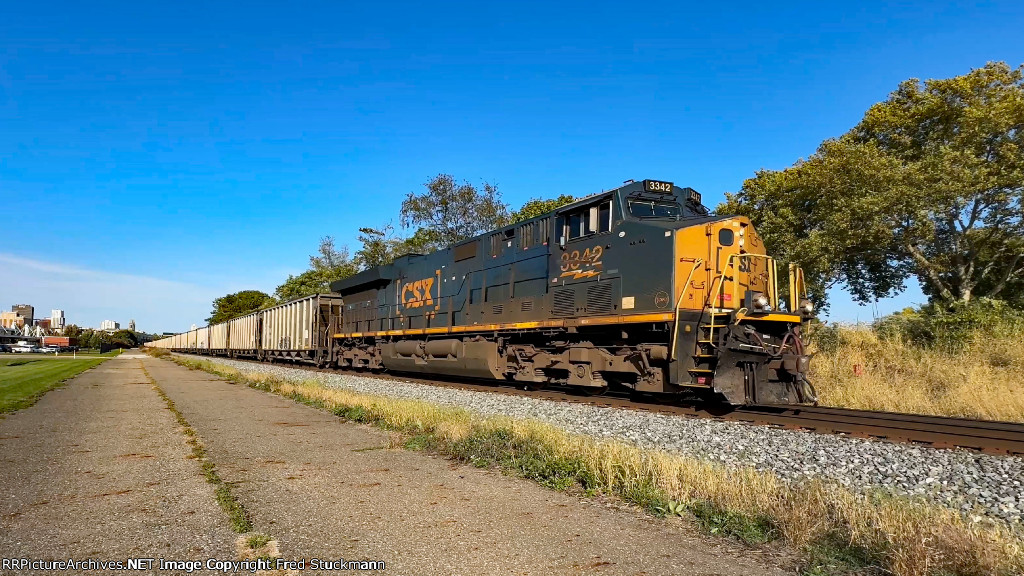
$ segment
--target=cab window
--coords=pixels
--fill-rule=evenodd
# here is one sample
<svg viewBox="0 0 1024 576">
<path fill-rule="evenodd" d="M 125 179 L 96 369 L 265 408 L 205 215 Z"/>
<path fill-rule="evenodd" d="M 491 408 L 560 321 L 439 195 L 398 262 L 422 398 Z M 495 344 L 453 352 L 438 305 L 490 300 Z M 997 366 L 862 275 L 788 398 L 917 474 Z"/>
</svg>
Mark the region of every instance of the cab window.
<svg viewBox="0 0 1024 576">
<path fill-rule="evenodd" d="M 682 208 L 678 203 L 665 201 L 642 199 L 628 199 L 628 207 L 631 215 L 640 218 L 658 218 L 662 217 L 677 218 L 682 217 Z"/>
<path fill-rule="evenodd" d="M 608 198 L 598 203 L 574 209 L 568 212 L 559 215 L 556 229 L 560 238 L 571 240 L 598 233 L 611 231 L 612 213 L 611 199 Z"/>
</svg>

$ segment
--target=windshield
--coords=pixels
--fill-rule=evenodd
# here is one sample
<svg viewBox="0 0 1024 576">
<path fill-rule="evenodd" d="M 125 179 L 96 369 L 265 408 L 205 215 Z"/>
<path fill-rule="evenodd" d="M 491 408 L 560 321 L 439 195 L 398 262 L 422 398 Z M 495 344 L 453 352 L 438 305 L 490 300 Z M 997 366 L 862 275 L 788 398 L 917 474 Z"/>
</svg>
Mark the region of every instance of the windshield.
<svg viewBox="0 0 1024 576">
<path fill-rule="evenodd" d="M 682 208 L 678 203 L 674 202 L 643 200 L 636 200 L 630 199 L 628 204 L 631 215 L 642 218 L 647 217 L 662 217 L 679 218 L 682 214 Z"/>
</svg>

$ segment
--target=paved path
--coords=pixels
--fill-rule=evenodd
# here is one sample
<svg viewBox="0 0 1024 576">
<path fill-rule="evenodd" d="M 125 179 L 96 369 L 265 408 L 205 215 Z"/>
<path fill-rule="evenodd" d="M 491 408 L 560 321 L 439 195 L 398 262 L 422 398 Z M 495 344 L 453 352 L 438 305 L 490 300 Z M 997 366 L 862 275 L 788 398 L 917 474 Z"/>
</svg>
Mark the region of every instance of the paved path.
<svg viewBox="0 0 1024 576">
<path fill-rule="evenodd" d="M 613 509 L 542 488 L 533 483 L 407 451 L 385 449 L 387 434 L 369 427 L 346 423 L 327 413 L 163 360 L 148 358 L 141 362 L 202 438 L 224 481 L 237 483 L 236 494 L 252 515 L 257 528 L 278 538 L 283 558 L 343 558 L 351 560 L 385 560 L 388 574 L 666 574 L 683 575 L 782 574 L 780 570 L 743 547 L 693 534 L 684 524 L 657 520 L 633 511 Z"/>
<path fill-rule="evenodd" d="M 0 558 L 124 560 L 131 557 L 202 558 L 234 559 L 236 535 L 230 531 L 226 516 L 216 504 L 212 488 L 201 477 L 197 463 L 186 458 L 188 452 L 184 438 L 169 411 L 145 377 L 138 358 L 113 358 L 77 377 L 65 387 L 49 392 L 36 405 L 0 419 Z"/>
</svg>

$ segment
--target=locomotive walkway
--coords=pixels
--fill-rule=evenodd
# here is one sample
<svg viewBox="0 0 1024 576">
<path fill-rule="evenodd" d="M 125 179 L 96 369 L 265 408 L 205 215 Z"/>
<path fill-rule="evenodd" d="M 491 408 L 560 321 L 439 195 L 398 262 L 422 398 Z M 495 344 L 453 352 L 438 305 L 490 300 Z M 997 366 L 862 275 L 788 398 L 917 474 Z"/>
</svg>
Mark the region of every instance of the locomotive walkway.
<svg viewBox="0 0 1024 576">
<path fill-rule="evenodd" d="M 783 574 L 781 562 L 765 554 L 695 533 L 682 521 L 656 520 L 636 512 L 547 490 L 533 483 L 410 451 L 387 449 L 388 435 L 370 427 L 345 422 L 327 413 L 163 360 L 125 356 L 111 360 L 41 400 L 37 405 L 0 421 L 0 491 L 0 557 L 107 557 L 144 552 L 183 559 L 232 558 L 236 538 L 187 451 L 179 428 L 147 380 L 147 374 L 167 395 L 202 440 L 223 481 L 233 484 L 235 495 L 250 514 L 256 529 L 277 538 L 282 557 L 386 561 L 385 574 L 690 574 L 699 575 Z M 87 495 L 102 495 L 83 503 Z M 127 458 L 124 454 L 155 456 Z"/>
</svg>

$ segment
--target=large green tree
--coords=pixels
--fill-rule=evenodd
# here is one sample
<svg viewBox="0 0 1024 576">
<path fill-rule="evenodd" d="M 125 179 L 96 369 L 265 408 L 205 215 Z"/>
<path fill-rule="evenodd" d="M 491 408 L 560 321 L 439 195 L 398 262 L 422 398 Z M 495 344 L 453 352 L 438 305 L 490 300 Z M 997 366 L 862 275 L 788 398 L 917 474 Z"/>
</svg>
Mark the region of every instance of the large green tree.
<svg viewBox="0 0 1024 576">
<path fill-rule="evenodd" d="M 866 302 L 901 291 L 909 277 L 916 277 L 933 301 L 941 303 L 966 302 L 977 296 L 1014 299 L 1024 278 L 1024 68 L 1013 69 L 1003 63 L 993 63 L 951 79 L 903 82 L 886 100 L 871 107 L 861 122 L 844 136 L 824 142 L 813 156 L 784 171 L 761 170 L 717 210 L 751 216 L 771 252 L 804 266 L 821 299 L 825 287 L 836 282 L 847 284 L 856 300 Z"/>
<path fill-rule="evenodd" d="M 551 199 L 533 198 L 528 201 L 518 210 L 513 213 L 510 218 L 511 223 L 519 222 L 533 218 L 555 210 L 567 204 L 574 202 L 577 199 L 571 195 L 562 194 L 555 198 Z"/>
<path fill-rule="evenodd" d="M 332 237 L 326 236 L 321 239 L 317 255 L 310 256 L 309 269 L 298 275 L 289 275 L 288 279 L 275 290 L 275 294 L 282 302 L 315 294 L 330 292 L 329 286 L 331 282 L 350 276 L 358 270 L 356 263 L 352 260 L 346 247 L 336 248 Z"/>
<path fill-rule="evenodd" d="M 425 184 L 426 190 L 418 195 L 411 191 L 401 205 L 401 226 L 427 230 L 433 236 L 430 249 L 439 249 L 504 225 L 508 222 L 508 206 L 501 201 L 501 195 L 493 184 L 484 182 L 480 188 L 468 182 L 458 183 L 452 175 L 440 174 Z"/>
<path fill-rule="evenodd" d="M 258 310 L 273 299 L 269 294 L 256 290 L 245 290 L 216 298 L 213 302 L 213 309 L 210 317 L 206 319 L 208 324 L 215 324 L 225 322 L 234 318 L 242 316 Z"/>
</svg>

